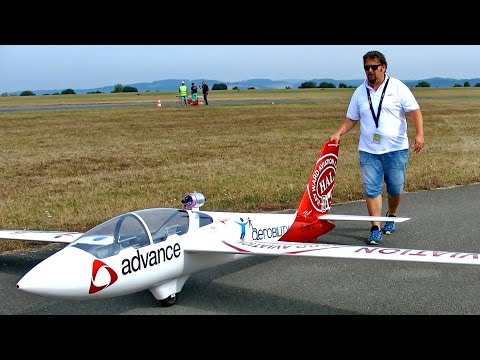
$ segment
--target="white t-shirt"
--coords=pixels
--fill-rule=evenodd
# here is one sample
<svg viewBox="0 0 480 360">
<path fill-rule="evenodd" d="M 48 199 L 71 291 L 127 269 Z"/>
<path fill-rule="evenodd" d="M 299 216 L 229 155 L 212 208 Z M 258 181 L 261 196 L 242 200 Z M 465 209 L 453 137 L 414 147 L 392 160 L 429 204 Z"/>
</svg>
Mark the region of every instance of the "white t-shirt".
<svg viewBox="0 0 480 360">
<path fill-rule="evenodd" d="M 360 121 L 360 135 L 359 139 L 358 150 L 376 154 L 380 154 L 409 148 L 409 143 L 407 133 L 407 121 L 404 113 L 421 108 L 410 89 L 404 83 L 397 79 L 386 76 L 384 81 L 375 92 L 366 79 L 354 92 L 347 110 L 346 117 L 354 121 Z M 378 118 L 378 127 L 376 127 L 375 121 L 371 111 L 367 94 L 367 90 L 369 91 L 372 105 L 375 114 Z M 390 79 L 387 86 L 383 99 L 380 114 L 378 114 L 378 109 L 380 101 L 387 79 Z"/>
</svg>

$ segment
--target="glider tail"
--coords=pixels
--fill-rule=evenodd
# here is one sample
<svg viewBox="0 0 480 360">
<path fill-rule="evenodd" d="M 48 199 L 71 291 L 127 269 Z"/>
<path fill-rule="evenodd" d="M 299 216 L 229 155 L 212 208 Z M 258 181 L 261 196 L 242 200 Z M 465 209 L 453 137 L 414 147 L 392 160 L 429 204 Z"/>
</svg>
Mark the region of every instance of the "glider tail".
<svg viewBox="0 0 480 360">
<path fill-rule="evenodd" d="M 319 216 L 327 214 L 331 207 L 339 148 L 339 144 L 335 144 L 335 141 L 329 140 L 323 146 L 311 174 L 306 188 L 296 212 L 296 217 L 292 225 L 287 231 L 279 240 L 290 242 L 315 242 L 319 236 L 328 232 L 334 228 L 335 224 L 327 220 L 319 220 Z"/>
</svg>

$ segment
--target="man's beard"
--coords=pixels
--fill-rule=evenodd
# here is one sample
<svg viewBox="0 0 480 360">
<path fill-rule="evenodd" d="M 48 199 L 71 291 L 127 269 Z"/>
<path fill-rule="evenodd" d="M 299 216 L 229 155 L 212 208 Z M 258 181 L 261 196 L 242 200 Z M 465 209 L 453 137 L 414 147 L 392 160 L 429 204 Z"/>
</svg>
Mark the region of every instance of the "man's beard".
<svg viewBox="0 0 480 360">
<path fill-rule="evenodd" d="M 374 78 L 368 78 L 368 81 L 370 85 L 374 85 L 376 81 L 376 77 L 372 77 Z"/>
</svg>

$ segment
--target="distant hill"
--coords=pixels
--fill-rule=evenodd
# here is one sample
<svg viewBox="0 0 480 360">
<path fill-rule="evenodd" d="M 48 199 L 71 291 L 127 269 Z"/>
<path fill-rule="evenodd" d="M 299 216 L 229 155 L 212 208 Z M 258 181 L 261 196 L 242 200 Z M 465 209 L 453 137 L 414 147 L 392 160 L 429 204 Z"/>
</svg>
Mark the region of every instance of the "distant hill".
<svg viewBox="0 0 480 360">
<path fill-rule="evenodd" d="M 363 79 L 346 80 L 324 79 L 284 79 L 280 80 L 262 79 L 251 79 L 233 82 L 209 79 L 172 79 L 158 80 L 151 82 L 136 83 L 130 84 L 118 82 L 125 86 L 130 86 L 134 87 L 140 92 L 176 91 L 182 80 L 185 81 L 188 87 L 193 81 L 199 88 L 202 81 L 206 81 L 211 90 L 213 85 L 222 83 L 227 85 L 228 89 L 235 87 L 242 89 L 254 88 L 257 89 L 285 89 L 286 87 L 297 88 L 303 83 L 307 81 L 313 81 L 319 84 L 323 82 L 331 83 L 338 87 L 341 82 L 348 86 L 356 87 L 364 81 Z M 468 81 L 472 87 L 480 83 L 480 78 L 466 79 L 440 78 L 436 77 L 427 79 L 415 80 L 402 80 L 408 87 L 415 87 L 421 80 L 429 83 L 431 87 L 451 87 L 457 84 L 463 87 L 464 83 Z M 104 93 L 112 92 L 116 83 L 112 85 L 94 88 L 84 89 L 72 89 L 78 94 L 80 94 L 98 91 Z M 60 93 L 66 89 L 35 90 L 26 89 L 19 91 L 9 93 L 16 96 L 25 90 L 31 90 L 37 95 Z"/>
</svg>

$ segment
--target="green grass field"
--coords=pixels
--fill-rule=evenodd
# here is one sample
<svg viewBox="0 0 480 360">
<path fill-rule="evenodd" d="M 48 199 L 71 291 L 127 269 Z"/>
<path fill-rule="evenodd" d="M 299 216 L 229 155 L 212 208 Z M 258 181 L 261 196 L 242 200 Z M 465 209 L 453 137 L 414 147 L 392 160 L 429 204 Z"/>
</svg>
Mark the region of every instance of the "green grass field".
<svg viewBox="0 0 480 360">
<path fill-rule="evenodd" d="M 145 207 L 180 207 L 180 199 L 187 192 L 200 190 L 207 198 L 204 210 L 233 211 L 273 211 L 296 208 L 321 146 L 335 130 L 344 117 L 352 89 L 293 89 L 279 90 L 211 91 L 208 99 L 211 105 L 185 108 L 174 106 L 157 107 L 152 105 L 158 98 L 176 101 L 174 92 L 161 93 L 66 95 L 0 98 L 1 161 L 0 166 L 0 228 L 86 231 L 94 225 L 123 212 Z M 414 92 L 423 110 L 426 144 L 421 154 L 411 153 L 405 191 L 413 191 L 480 182 L 480 88 L 414 88 Z M 342 138 L 333 202 L 338 203 L 363 199 L 357 161 L 358 127 Z M 1 111 L 5 107 L 106 102 L 127 102 L 146 101 L 145 106 L 26 111 Z M 254 104 L 234 105 L 217 105 L 216 100 L 261 100 Z M 0 250 L 12 248 L 11 242 L 0 241 Z M 413 124 L 409 123 L 409 134 L 413 135 Z M 288 98 L 288 104 L 274 101 Z"/>
</svg>

